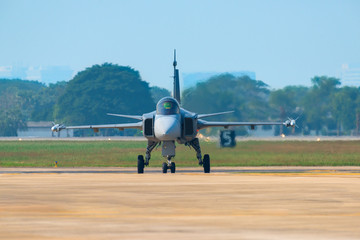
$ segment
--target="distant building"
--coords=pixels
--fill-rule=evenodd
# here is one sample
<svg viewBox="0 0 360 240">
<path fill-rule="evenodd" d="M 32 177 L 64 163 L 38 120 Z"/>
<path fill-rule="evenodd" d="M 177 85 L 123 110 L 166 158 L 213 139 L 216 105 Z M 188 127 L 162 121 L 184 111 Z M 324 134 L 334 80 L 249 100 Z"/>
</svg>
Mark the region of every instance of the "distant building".
<svg viewBox="0 0 360 240">
<path fill-rule="evenodd" d="M 25 130 L 18 130 L 17 135 L 18 133 L 18 137 L 37 137 L 41 138 L 56 137 L 63 137 L 61 138 L 68 137 L 73 137 L 73 130 L 71 129 L 64 130 L 60 132 L 57 133 L 51 132 L 52 122 L 44 121 L 36 122 L 30 121 L 28 122 L 27 123 L 27 129 Z"/>
<path fill-rule="evenodd" d="M 202 82 L 203 82 L 214 76 L 216 76 L 225 73 L 215 72 L 198 72 L 196 73 L 183 73 L 182 76 L 182 89 L 185 89 L 196 86 L 197 83 Z M 240 71 L 236 72 L 226 72 L 236 77 L 240 77 L 247 76 L 250 78 L 255 80 L 256 78 L 255 72 L 247 71 Z"/>
<path fill-rule="evenodd" d="M 41 75 L 42 68 L 41 66 L 33 67 L 35 66 L 30 66 L 26 71 L 26 80 L 34 80 L 42 82 Z M 15 72 L 14 70 L 13 73 L 14 78 L 19 78 L 18 76 L 14 74 Z"/>
<path fill-rule="evenodd" d="M 12 78 L 12 66 L 0 66 L 0 78 Z"/>
<path fill-rule="evenodd" d="M 74 70 L 73 70 L 68 66 L 26 66 L 28 67 L 22 66 L 0 66 L 0 78 L 8 78 L 30 80 L 34 80 L 48 84 L 51 83 L 55 83 L 59 81 L 70 81 L 74 74 Z"/>
<path fill-rule="evenodd" d="M 341 70 L 340 78 L 341 78 L 342 85 L 344 85 L 360 87 L 360 68 L 350 68 L 348 64 L 343 64 Z"/>
<path fill-rule="evenodd" d="M 271 137 L 275 136 L 275 127 L 273 126 L 269 126 L 265 129 L 261 126 L 256 126 L 254 130 L 250 130 L 249 128 L 248 132 L 249 136 L 254 137 Z"/>
<path fill-rule="evenodd" d="M 12 71 L 11 72 L 12 78 L 25 79 L 27 79 L 27 72 L 28 68 L 21 66 L 17 66 L 19 67 L 12 67 Z"/>
</svg>

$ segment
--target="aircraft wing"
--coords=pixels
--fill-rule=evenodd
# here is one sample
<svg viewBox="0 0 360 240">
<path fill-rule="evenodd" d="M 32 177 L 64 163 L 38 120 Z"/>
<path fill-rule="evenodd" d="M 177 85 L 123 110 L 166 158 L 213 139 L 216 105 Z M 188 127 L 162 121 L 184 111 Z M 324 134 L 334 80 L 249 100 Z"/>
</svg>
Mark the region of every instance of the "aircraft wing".
<svg viewBox="0 0 360 240">
<path fill-rule="evenodd" d="M 64 129 L 93 129 L 96 133 L 99 129 L 106 128 L 116 128 L 120 130 L 123 130 L 127 128 L 142 129 L 143 124 L 142 120 L 141 122 L 134 123 L 116 124 L 95 125 L 91 125 L 73 126 L 66 126 L 57 124 L 50 129 L 55 132 L 56 132 L 60 131 Z"/>
<path fill-rule="evenodd" d="M 210 121 L 198 120 L 198 128 L 199 130 L 210 127 L 224 127 L 226 128 L 232 126 L 251 126 L 251 127 L 259 125 L 282 125 L 287 126 L 285 122 L 284 123 L 282 122 L 214 122 Z"/>
<path fill-rule="evenodd" d="M 212 113 L 208 114 L 198 114 L 198 119 L 208 117 L 220 115 L 232 113 L 235 111 L 227 111 L 225 112 Z"/>
</svg>

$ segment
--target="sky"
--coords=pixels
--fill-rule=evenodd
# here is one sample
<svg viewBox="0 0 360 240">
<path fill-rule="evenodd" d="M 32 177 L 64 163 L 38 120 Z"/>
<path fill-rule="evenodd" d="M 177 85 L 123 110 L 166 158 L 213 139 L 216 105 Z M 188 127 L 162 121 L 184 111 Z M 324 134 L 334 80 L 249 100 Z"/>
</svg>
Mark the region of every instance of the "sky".
<svg viewBox="0 0 360 240">
<path fill-rule="evenodd" d="M 177 49 L 178 67 L 182 73 L 208 72 L 254 71 L 258 80 L 262 80 L 274 89 L 290 85 L 299 85 L 310 86 L 312 77 L 316 75 L 338 76 L 342 65 L 360 66 L 360 1 L 356 0 L 302 0 L 296 1 L 292 0 L 204 1 L 190 1 L 186 0 L 178 1 L 154 0 L 150 1 L 92 0 L 83 1 L 33 0 L 29 1 L 9 0 L 0 0 L 0 66 L 22 65 L 41 66 L 69 66 L 77 72 L 96 64 L 107 62 L 132 67 L 140 72 L 142 79 L 153 85 L 171 89 L 173 70 L 173 49 Z"/>
</svg>

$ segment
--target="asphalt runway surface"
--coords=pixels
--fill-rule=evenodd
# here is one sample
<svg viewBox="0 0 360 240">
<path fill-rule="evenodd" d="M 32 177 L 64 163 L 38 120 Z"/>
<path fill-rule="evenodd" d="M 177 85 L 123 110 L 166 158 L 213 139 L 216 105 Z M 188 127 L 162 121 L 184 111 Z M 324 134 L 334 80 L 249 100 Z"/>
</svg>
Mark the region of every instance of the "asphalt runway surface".
<svg viewBox="0 0 360 240">
<path fill-rule="evenodd" d="M 160 168 L 149 168 L 145 174 L 135 174 L 135 168 L 84 168 L 76 169 L 0 168 L 0 239 L 253 239 L 360 239 L 360 167 L 305 167 L 225 168 L 213 168 L 213 173 L 203 174 L 200 168 L 179 168 L 177 174 L 160 174 Z"/>
<path fill-rule="evenodd" d="M 360 167 L 354 166 L 324 167 L 297 167 L 287 166 L 283 167 L 278 167 L 212 167 L 211 170 L 212 173 L 317 173 L 360 173 Z M 46 173 L 56 173 L 61 174 L 66 173 L 73 174 L 78 173 L 76 174 L 93 173 L 93 174 L 100 173 L 137 173 L 137 168 L 125 167 L 112 167 L 98 168 L 94 167 L 72 168 L 61 168 L 63 167 L 55 168 L 0 168 L 0 174 L 7 174 L 14 173 L 23 174 Z M 177 167 L 176 173 L 203 173 L 203 167 L 185 167 L 181 168 Z M 147 167 L 144 169 L 145 173 L 162 173 L 161 168 Z M 170 175 L 170 170 L 168 172 Z"/>
</svg>

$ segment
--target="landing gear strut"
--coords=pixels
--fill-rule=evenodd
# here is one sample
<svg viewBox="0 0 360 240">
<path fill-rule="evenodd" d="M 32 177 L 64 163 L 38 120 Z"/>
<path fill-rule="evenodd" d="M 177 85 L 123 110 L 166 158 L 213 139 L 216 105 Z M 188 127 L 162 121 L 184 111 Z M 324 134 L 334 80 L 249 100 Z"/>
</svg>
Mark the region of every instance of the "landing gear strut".
<svg viewBox="0 0 360 240">
<path fill-rule="evenodd" d="M 151 157 L 151 152 L 159 143 L 160 142 L 148 141 L 148 144 L 146 153 L 145 158 L 145 162 L 144 160 L 144 156 L 142 155 L 138 155 L 137 170 L 139 175 L 144 173 L 144 167 L 149 165 L 149 161 Z"/>
<path fill-rule="evenodd" d="M 149 139 L 148 144 L 145 157 L 145 165 L 148 166 L 149 164 L 150 159 L 151 157 L 151 153 L 154 148 L 159 144 L 159 142 L 151 141 Z"/>
<path fill-rule="evenodd" d="M 198 138 L 194 138 L 194 139 L 187 143 L 186 144 L 187 146 L 191 146 L 195 150 L 197 154 L 196 156 L 199 162 L 199 165 L 203 165 L 201 150 L 199 142 L 199 139 Z"/>
<path fill-rule="evenodd" d="M 203 160 L 202 157 L 201 150 L 198 138 L 195 138 L 189 142 L 188 142 L 184 145 L 191 146 L 195 150 L 197 154 L 196 156 L 199 162 L 200 167 L 202 165 L 204 169 L 204 173 L 210 173 L 210 156 L 207 154 L 205 154 Z"/>
</svg>

